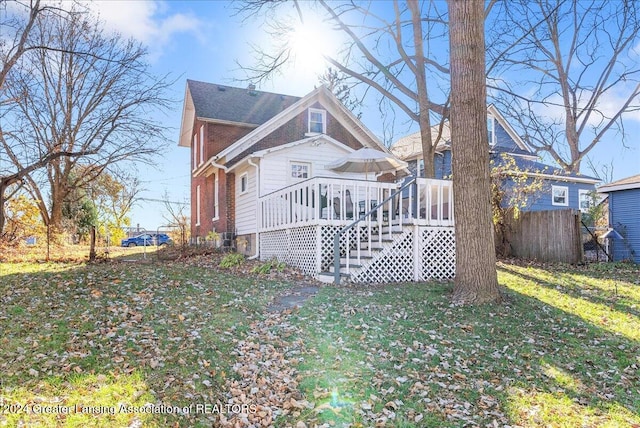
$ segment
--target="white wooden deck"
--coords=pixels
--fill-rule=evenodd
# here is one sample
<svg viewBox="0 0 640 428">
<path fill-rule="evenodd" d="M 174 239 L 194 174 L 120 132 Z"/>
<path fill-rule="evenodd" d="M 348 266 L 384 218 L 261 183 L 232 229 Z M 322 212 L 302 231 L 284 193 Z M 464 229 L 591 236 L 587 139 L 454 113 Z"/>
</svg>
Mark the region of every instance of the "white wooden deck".
<svg viewBox="0 0 640 428">
<path fill-rule="evenodd" d="M 455 249 L 452 181 L 419 178 L 392 197 L 401 187 L 403 183 L 388 183 L 320 177 L 315 177 L 261 197 L 259 201 L 259 236 L 260 258 L 264 260 L 275 257 L 301 269 L 307 274 L 329 281 L 333 279 L 334 253 L 334 236 L 357 219 L 363 219 L 340 237 L 340 269 L 343 277 L 352 282 L 394 282 L 426 280 L 432 278 L 451 278 L 455 273 Z"/>
</svg>

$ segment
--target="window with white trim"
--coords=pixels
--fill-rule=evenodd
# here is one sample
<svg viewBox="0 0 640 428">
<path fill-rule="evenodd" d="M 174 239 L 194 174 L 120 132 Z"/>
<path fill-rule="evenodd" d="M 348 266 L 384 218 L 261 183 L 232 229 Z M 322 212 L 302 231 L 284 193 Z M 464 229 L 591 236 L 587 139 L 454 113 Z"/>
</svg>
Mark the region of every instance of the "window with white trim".
<svg viewBox="0 0 640 428">
<path fill-rule="evenodd" d="M 290 162 L 290 177 L 295 180 L 300 180 L 307 179 L 311 177 L 311 164 L 304 162 Z"/>
<path fill-rule="evenodd" d="M 240 177 L 240 194 L 243 194 L 247 192 L 248 190 L 248 173 L 243 173 Z"/>
<path fill-rule="evenodd" d="M 569 206 L 568 200 L 569 196 L 568 195 L 568 187 L 564 186 L 552 186 L 552 205 L 557 206 Z"/>
<path fill-rule="evenodd" d="M 204 126 L 203 124 L 200 128 L 200 163 L 201 165 L 204 161 Z"/>
<path fill-rule="evenodd" d="M 326 134 L 326 111 L 319 109 L 309 108 L 308 113 L 308 133 L 313 134 Z"/>
<path fill-rule="evenodd" d="M 196 188 L 196 226 L 200 226 L 201 215 L 200 214 L 201 203 L 200 199 L 201 195 L 201 189 L 199 184 Z"/>
<path fill-rule="evenodd" d="M 495 119 L 492 115 L 488 115 L 487 118 L 488 140 L 488 142 L 490 146 L 494 146 L 496 144 L 495 127 Z"/>
<path fill-rule="evenodd" d="M 424 172 L 424 160 L 425 159 L 421 158 L 416 162 L 418 162 L 417 167 L 417 176 L 420 177 L 425 177 Z"/>
<path fill-rule="evenodd" d="M 592 206 L 593 204 L 593 200 L 591 194 L 592 193 L 588 190 L 581 189 L 578 191 L 579 197 L 579 210 L 583 212 L 587 212 Z"/>
<path fill-rule="evenodd" d="M 191 169 L 195 170 L 198 164 L 197 163 L 197 147 L 198 149 L 197 140 L 197 134 L 194 134 L 193 137 L 193 144 L 192 148 L 193 156 L 193 168 Z"/>
<path fill-rule="evenodd" d="M 213 192 L 214 207 L 213 219 L 214 221 L 219 219 L 219 193 L 218 189 L 219 185 L 219 173 L 216 173 L 214 177 L 214 188 Z"/>
</svg>

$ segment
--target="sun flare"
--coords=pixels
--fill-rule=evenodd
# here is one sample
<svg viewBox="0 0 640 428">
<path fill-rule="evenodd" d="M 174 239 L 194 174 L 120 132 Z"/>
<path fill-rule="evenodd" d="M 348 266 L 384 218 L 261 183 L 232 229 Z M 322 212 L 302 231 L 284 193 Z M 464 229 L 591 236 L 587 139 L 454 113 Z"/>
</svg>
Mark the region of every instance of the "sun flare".
<svg viewBox="0 0 640 428">
<path fill-rule="evenodd" d="M 297 25 L 294 29 L 290 37 L 289 42 L 295 66 L 305 70 L 319 73 L 323 71 L 326 66 L 325 56 L 330 56 L 333 51 L 333 47 L 331 30 L 315 23 Z"/>
</svg>

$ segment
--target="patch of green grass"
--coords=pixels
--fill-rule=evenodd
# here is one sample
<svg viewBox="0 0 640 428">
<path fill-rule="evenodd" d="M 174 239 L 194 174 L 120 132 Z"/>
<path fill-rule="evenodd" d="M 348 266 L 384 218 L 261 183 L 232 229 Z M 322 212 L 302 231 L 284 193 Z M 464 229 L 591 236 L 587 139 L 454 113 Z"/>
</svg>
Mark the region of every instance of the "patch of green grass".
<svg viewBox="0 0 640 428">
<path fill-rule="evenodd" d="M 523 266 L 499 264 L 499 281 L 505 288 L 505 304 L 474 307 L 457 307 L 450 304 L 451 284 L 436 283 L 389 285 L 383 287 L 323 288 L 310 304 L 306 305 L 291 318 L 304 340 L 306 351 L 297 366 L 300 373 L 300 389 L 317 407 L 297 417 L 291 416 L 280 421 L 280 426 L 294 425 L 297 420 L 320 424 L 372 426 L 385 420 L 388 425 L 405 427 L 483 425 L 562 426 L 629 426 L 640 423 L 640 335 L 640 320 L 636 312 L 640 304 L 639 269 L 633 265 L 607 269 L 597 266 L 574 268 L 567 266 Z M 331 395 L 336 390 L 346 406 L 331 406 Z"/>
<path fill-rule="evenodd" d="M 289 284 L 220 273 L 206 264 L 186 263 L 122 263 L 89 265 L 56 263 L 0 264 L 0 332 L 0 401 L 18 404 L 46 403 L 111 407 L 123 404 L 135 407 L 147 403 L 180 407 L 198 404 L 214 404 L 223 399 L 224 383 L 235 361 L 231 352 L 236 342 L 244 337 L 252 320 L 258 319 L 269 301 Z M 190 414 L 131 414 L 117 410 L 115 415 L 78 412 L 72 415 L 0 414 L 0 425 L 63 426 L 127 426 L 140 423 L 144 426 L 210 426 L 217 415 Z"/>
</svg>

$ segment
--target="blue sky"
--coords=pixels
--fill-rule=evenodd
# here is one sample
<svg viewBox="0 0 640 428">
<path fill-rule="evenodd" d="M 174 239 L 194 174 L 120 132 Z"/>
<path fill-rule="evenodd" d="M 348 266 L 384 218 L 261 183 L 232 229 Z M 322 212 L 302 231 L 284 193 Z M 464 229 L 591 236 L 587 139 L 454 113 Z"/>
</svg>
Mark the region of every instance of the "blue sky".
<svg viewBox="0 0 640 428">
<path fill-rule="evenodd" d="M 245 77 L 237 64 L 250 65 L 252 61 L 251 44 L 268 45 L 269 39 L 263 31 L 261 18 L 248 19 L 244 23 L 230 4 L 222 1 L 134 1 L 103 1 L 91 3 L 108 27 L 140 41 L 149 48 L 151 65 L 157 74 L 170 73 L 176 81 L 169 96 L 176 101 L 173 109 L 160 119 L 173 129 L 169 136 L 172 142 L 164 157 L 159 159 L 156 168 L 139 167 L 139 174 L 146 190 L 142 196 L 145 200 L 138 203 L 132 214 L 132 224 L 152 229 L 167 223 L 162 216 L 164 209 L 163 204 L 150 200 L 160 200 L 167 191 L 170 200 L 189 203 L 189 150 L 177 146 L 186 78 L 238 86 L 246 85 L 236 80 Z M 626 116 L 627 148 L 616 142 L 620 137 L 612 133 L 592 153 L 591 157 L 601 165 L 613 164 L 613 180 L 640 173 L 640 113 Z M 306 66 L 300 63 L 286 70 L 286 76 L 278 76 L 269 83 L 261 85 L 258 89 L 299 96 L 307 94 L 318 84 L 317 75 L 323 71 L 323 65 L 308 57 Z M 363 121 L 378 137 L 383 135 L 376 99 L 372 97 L 363 108 Z M 414 130 L 403 126 L 396 126 L 396 139 Z M 582 172 L 589 175 L 585 164 Z M 315 43 L 307 38 L 304 43 Z"/>
</svg>

